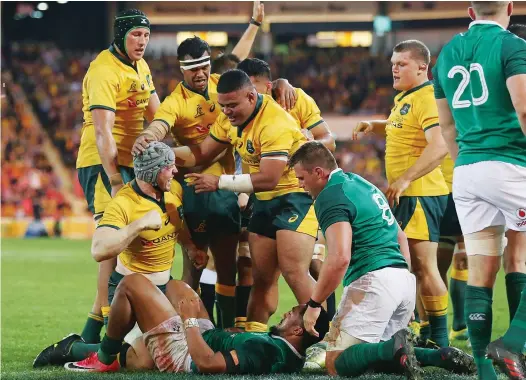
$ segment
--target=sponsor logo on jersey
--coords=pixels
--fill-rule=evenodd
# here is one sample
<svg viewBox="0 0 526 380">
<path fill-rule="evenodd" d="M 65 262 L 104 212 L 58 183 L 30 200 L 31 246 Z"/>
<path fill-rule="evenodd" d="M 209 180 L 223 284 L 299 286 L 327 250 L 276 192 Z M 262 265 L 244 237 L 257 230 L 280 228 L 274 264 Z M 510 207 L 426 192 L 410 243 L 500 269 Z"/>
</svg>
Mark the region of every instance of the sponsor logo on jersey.
<svg viewBox="0 0 526 380">
<path fill-rule="evenodd" d="M 128 106 L 131 108 L 136 108 L 137 106 L 133 100 L 134 99 L 127 99 Z"/>
<path fill-rule="evenodd" d="M 194 118 L 198 118 L 199 117 L 204 116 L 204 113 L 202 109 L 202 107 L 199 103 L 199 105 L 197 105 L 196 115 L 195 113 Z"/>
<path fill-rule="evenodd" d="M 411 105 L 407 103 L 405 103 L 400 110 L 400 114 L 402 115 L 406 115 L 409 112 Z"/>
<path fill-rule="evenodd" d="M 150 240 L 145 239 L 141 237 L 141 242 L 144 247 L 152 247 L 155 245 L 176 239 L 177 235 L 177 232 L 173 232 L 165 235 L 161 237 Z"/>
<path fill-rule="evenodd" d="M 246 150 L 251 154 L 252 154 L 256 151 L 255 150 L 251 141 L 252 140 L 247 140 Z"/>
<path fill-rule="evenodd" d="M 518 218 L 522 220 L 526 219 L 526 209 L 522 208 L 519 208 L 516 212 Z"/>
<path fill-rule="evenodd" d="M 127 101 L 129 107 L 131 108 L 135 108 L 142 104 L 146 104 L 149 102 L 149 98 L 139 99 L 135 100 L 128 98 Z"/>
<path fill-rule="evenodd" d="M 135 81 L 133 81 L 128 91 L 129 92 L 137 92 L 137 85 Z"/>
<path fill-rule="evenodd" d="M 300 217 L 296 214 L 295 214 L 289 218 L 288 221 L 289 223 L 293 223 Z"/>
</svg>

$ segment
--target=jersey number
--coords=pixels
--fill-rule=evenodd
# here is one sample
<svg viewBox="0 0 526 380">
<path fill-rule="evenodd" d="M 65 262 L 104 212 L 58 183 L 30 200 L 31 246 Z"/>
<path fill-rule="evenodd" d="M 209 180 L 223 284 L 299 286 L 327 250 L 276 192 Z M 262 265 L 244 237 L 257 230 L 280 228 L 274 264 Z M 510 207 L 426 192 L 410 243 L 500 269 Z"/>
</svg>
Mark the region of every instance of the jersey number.
<svg viewBox="0 0 526 380">
<path fill-rule="evenodd" d="M 452 104 L 453 108 L 467 108 L 471 106 L 473 101 L 473 106 L 479 106 L 485 103 L 488 99 L 489 93 L 483 69 L 481 65 L 477 63 L 471 63 L 469 72 L 465 67 L 459 65 L 452 67 L 448 74 L 449 79 L 455 78 L 456 74 L 460 74 L 462 78 L 453 96 Z M 481 84 L 482 94 L 478 97 L 472 97 L 472 102 L 469 100 L 460 100 L 460 99 L 467 87 L 471 79 L 471 72 L 475 71 L 478 72 Z"/>
<path fill-rule="evenodd" d="M 382 218 L 387 221 L 387 222 L 389 226 L 393 224 L 395 222 L 395 218 L 391 211 L 391 210 L 388 204 L 385 200 L 379 193 L 373 195 L 373 199 L 382 212 Z"/>
</svg>

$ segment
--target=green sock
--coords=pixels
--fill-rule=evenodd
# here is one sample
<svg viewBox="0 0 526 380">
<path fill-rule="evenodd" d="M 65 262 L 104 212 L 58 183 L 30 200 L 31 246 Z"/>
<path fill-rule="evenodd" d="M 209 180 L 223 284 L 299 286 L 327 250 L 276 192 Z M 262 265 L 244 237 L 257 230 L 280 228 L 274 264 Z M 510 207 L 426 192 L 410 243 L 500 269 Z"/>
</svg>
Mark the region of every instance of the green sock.
<svg viewBox="0 0 526 380">
<path fill-rule="evenodd" d="M 339 357 L 335 360 L 335 367 L 338 375 L 350 377 L 358 376 L 366 372 L 369 367 L 380 361 L 389 361 L 393 359 L 394 344 L 394 340 L 392 339 L 385 342 L 375 343 L 363 343 L 352 346 L 343 351 Z"/>
<path fill-rule="evenodd" d="M 441 367 L 442 363 L 443 363 L 440 350 L 434 349 L 430 349 L 415 347 L 415 355 L 418 361 L 422 367 L 431 366 L 437 367 Z"/>
<path fill-rule="evenodd" d="M 122 339 L 113 339 L 105 335 L 101 342 L 100 347 L 98 351 L 98 357 L 101 362 L 107 365 L 111 364 L 115 361 L 123 343 Z"/>
<path fill-rule="evenodd" d="M 238 318 L 240 318 L 240 322 L 246 321 L 246 318 L 249 298 L 252 286 L 245 286 L 237 285 L 236 288 L 236 328 L 238 323 Z"/>
<path fill-rule="evenodd" d="M 420 339 L 424 341 L 431 338 L 431 327 L 429 321 L 421 321 L 420 324 Z"/>
<path fill-rule="evenodd" d="M 509 273 L 505 276 L 506 290 L 508 302 L 509 309 L 510 321 L 512 321 L 520 302 L 521 298 L 521 294 L 526 285 L 526 274 L 518 272 L 512 272 L 514 273 Z"/>
<path fill-rule="evenodd" d="M 78 341 L 74 342 L 71 348 L 70 354 L 73 361 L 79 361 L 83 360 L 88 357 L 92 353 L 98 351 L 100 347 L 100 343 L 94 344 L 88 344 L 84 342 Z"/>
<path fill-rule="evenodd" d="M 221 313 L 221 326 L 223 329 L 235 326 L 234 325 L 236 314 L 236 301 L 235 292 L 236 288 L 235 286 L 231 286 L 216 284 L 216 294 L 217 306 Z"/>
<path fill-rule="evenodd" d="M 475 362 L 479 378 L 484 380 L 497 379 L 495 371 L 491 361 L 485 358 L 485 350 L 491 339 L 492 323 L 492 297 L 493 289 L 484 287 L 478 287 L 467 285 L 466 290 L 466 295 L 465 312 L 468 332 L 472 347 Z"/>
<path fill-rule="evenodd" d="M 509 328 L 505 334 L 502 338 L 504 345 L 509 349 L 514 352 L 521 353 L 525 346 L 526 340 L 526 288 L 522 291 L 522 296 L 514 317 L 511 323 Z"/>
<path fill-rule="evenodd" d="M 466 328 L 466 323 L 464 310 L 465 298 L 465 290 L 467 285 L 467 281 L 459 280 L 452 277 L 451 276 L 449 290 L 452 305 L 453 309 L 453 320 L 452 327 L 454 331 L 458 331 L 462 330 Z"/>
<path fill-rule="evenodd" d="M 104 321 L 102 315 L 98 315 L 93 313 L 89 313 L 88 318 L 82 331 L 81 336 L 85 343 L 100 343 L 100 333 L 104 325 Z"/>
<path fill-rule="evenodd" d="M 429 320 L 431 328 L 431 340 L 435 342 L 438 346 L 443 347 L 449 347 L 448 329 L 447 318 L 447 314 L 440 316 L 435 316 L 429 315 Z"/>
</svg>

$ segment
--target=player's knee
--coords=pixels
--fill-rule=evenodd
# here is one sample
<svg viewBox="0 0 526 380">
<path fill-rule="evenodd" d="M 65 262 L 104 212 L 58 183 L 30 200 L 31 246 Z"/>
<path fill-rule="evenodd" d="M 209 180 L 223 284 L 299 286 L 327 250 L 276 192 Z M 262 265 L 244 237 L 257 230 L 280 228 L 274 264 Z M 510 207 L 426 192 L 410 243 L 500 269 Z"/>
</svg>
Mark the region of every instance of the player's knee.
<svg viewBox="0 0 526 380">
<path fill-rule="evenodd" d="M 504 226 L 492 226 L 484 229 L 484 230 L 464 235 L 464 239 L 467 255 L 472 256 L 476 255 L 497 257 L 502 256 L 504 249 Z"/>
<path fill-rule="evenodd" d="M 138 273 L 132 273 L 134 274 L 127 275 L 120 281 L 116 291 L 128 293 L 135 290 L 139 287 L 141 287 L 144 282 L 151 282 L 147 278 L 142 275 Z"/>
<path fill-rule="evenodd" d="M 309 273 L 305 271 L 301 268 L 289 267 L 291 268 L 282 269 L 282 273 L 284 278 L 291 288 L 298 287 L 310 281 Z"/>
</svg>

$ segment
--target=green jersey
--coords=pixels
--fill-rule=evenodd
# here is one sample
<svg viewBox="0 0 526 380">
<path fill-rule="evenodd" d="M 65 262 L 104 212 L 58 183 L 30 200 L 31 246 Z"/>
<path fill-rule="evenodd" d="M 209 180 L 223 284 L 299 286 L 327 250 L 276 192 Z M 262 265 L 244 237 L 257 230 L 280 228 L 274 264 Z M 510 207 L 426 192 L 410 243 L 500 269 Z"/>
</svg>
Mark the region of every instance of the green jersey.
<svg viewBox="0 0 526 380">
<path fill-rule="evenodd" d="M 398 241 L 398 225 L 386 199 L 379 189 L 358 175 L 351 173 L 345 173 L 340 169 L 336 169 L 331 174 L 328 182 L 317 198 L 315 204 L 315 212 L 324 236 L 331 225 L 340 222 L 349 222 L 352 228 L 352 236 L 351 259 L 342 284 L 346 286 L 368 273 L 386 267 L 399 267 L 408 268 L 407 262 L 401 253 Z"/>
<path fill-rule="evenodd" d="M 235 351 L 239 362 L 239 373 L 246 374 L 292 373 L 301 371 L 303 367 L 305 359 L 294 347 L 283 338 L 267 333 L 258 333 L 246 332 L 240 333 L 232 332 L 228 332 L 221 329 L 214 329 L 204 332 L 202 336 L 205 341 L 214 352 L 226 352 Z M 199 372 L 192 361 L 191 367 L 193 372 Z"/>
<path fill-rule="evenodd" d="M 457 35 L 443 48 L 433 69 L 435 85 L 435 98 L 440 99 L 446 98 L 455 121 L 459 151 L 455 166 L 472 164 L 483 161 L 500 161 L 526 167 L 526 138 L 522 131 L 506 85 L 506 80 L 513 76 L 526 73 L 526 41 L 517 37 L 493 21 L 475 21 L 471 23 L 468 31 Z"/>
</svg>

